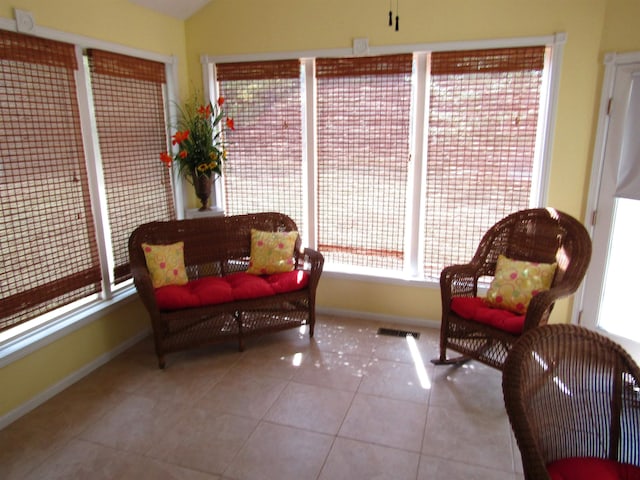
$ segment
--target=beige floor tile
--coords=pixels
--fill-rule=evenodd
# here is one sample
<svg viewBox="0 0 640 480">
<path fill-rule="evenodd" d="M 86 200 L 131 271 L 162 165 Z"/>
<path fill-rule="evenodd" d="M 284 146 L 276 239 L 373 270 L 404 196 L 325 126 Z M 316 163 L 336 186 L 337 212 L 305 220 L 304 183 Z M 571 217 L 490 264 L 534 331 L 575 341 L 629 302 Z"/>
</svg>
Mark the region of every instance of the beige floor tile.
<svg viewBox="0 0 640 480">
<path fill-rule="evenodd" d="M 422 455 L 420 462 L 420 466 L 417 480 L 514 480 L 514 474 L 512 473 L 477 466 L 464 463 L 447 460 L 440 458 Z"/>
<path fill-rule="evenodd" d="M 513 457 L 511 443 L 511 433 L 506 414 L 500 417 L 493 416 L 455 408 L 435 407 L 431 406 L 428 413 L 422 452 L 426 455 L 434 456 L 509 472 L 513 472 Z"/>
<path fill-rule="evenodd" d="M 219 382 L 194 405 L 216 412 L 222 412 L 257 419 L 261 419 L 273 404 L 287 384 L 287 381 L 275 377 L 263 376 L 256 372 L 256 374 L 234 372 L 226 376 Z"/>
<path fill-rule="evenodd" d="M 171 429 L 184 412 L 181 404 L 129 393 L 109 414 L 104 416 L 79 434 L 78 438 L 99 444 L 131 452 L 143 454 L 147 452 L 167 430 Z"/>
<path fill-rule="evenodd" d="M 27 480 L 82 480 L 86 479 L 101 480 L 124 478 L 123 473 L 128 462 L 124 459 L 130 454 L 90 442 L 79 440 L 72 440 L 69 444 L 55 452 L 48 460 L 24 479 Z"/>
<path fill-rule="evenodd" d="M 358 392 L 402 400 L 406 400 L 425 404 L 428 400 L 431 388 L 432 368 L 423 364 L 405 363 L 383 360 L 373 360 L 368 366 L 359 388 Z"/>
<path fill-rule="evenodd" d="M 324 322 L 316 328 L 316 333 L 314 338 L 319 349 L 326 352 L 361 355 L 369 357 L 372 353 L 374 349 L 376 340 L 376 327 L 369 322 L 355 321 L 341 323 L 337 322 Z"/>
<path fill-rule="evenodd" d="M 334 443 L 318 480 L 352 480 L 356 479 L 379 480 L 415 480 L 417 471 L 419 458 L 417 453 L 405 451 L 344 438 L 337 438 Z"/>
<path fill-rule="evenodd" d="M 43 464 L 26 477 L 25 480 L 136 480 L 142 479 L 165 480 L 215 480 L 220 477 L 151 459 L 141 456 L 80 440 L 73 440 L 64 448 L 58 450 Z"/>
<path fill-rule="evenodd" d="M 0 480 L 21 480 L 30 472 L 42 464 L 57 449 L 64 445 L 70 440 L 70 436 L 63 436 L 50 430 L 40 427 L 29 421 L 27 422 L 22 418 L 0 431 Z"/>
<path fill-rule="evenodd" d="M 266 376 L 285 380 L 289 380 L 293 378 L 307 353 L 300 351 L 286 351 L 286 342 L 280 346 L 271 346 L 268 348 L 254 348 L 245 351 L 240 359 L 230 370 L 230 376 L 247 375 Z"/>
<path fill-rule="evenodd" d="M 501 382 L 502 381 L 501 372 L 479 363 L 472 361 L 458 366 L 433 366 L 432 389 L 429 402 L 429 406 L 438 406 L 459 408 L 469 411 L 495 416 L 501 416 L 505 414 Z"/>
<path fill-rule="evenodd" d="M 45 429 L 55 435 L 66 436 L 73 436 L 78 434 L 107 414 L 127 396 L 126 392 L 98 389 L 90 382 L 81 381 L 61 392 L 20 419 L 16 425 L 29 425 Z"/>
<path fill-rule="evenodd" d="M 354 393 L 310 385 L 291 382 L 284 390 L 263 419 L 280 424 L 333 435 L 337 434 L 354 397 Z"/>
<path fill-rule="evenodd" d="M 309 353 L 302 363 L 292 379 L 297 382 L 354 392 L 358 389 L 367 367 L 369 363 L 369 358 L 355 355 L 349 355 L 342 353 L 323 352 L 318 350 Z"/>
<path fill-rule="evenodd" d="M 523 472 L 523 467 L 521 454 L 518 446 L 512 431 L 512 448 L 514 463 L 514 472 L 522 474 Z"/>
<path fill-rule="evenodd" d="M 263 422 L 258 427 L 223 476 L 241 480 L 291 480 L 316 479 L 333 442 L 332 436 L 317 433 L 289 427 Z"/>
<path fill-rule="evenodd" d="M 151 399 L 192 405 L 209 392 L 214 385 L 223 378 L 227 370 L 220 371 L 213 368 L 210 375 L 190 374 L 179 368 L 169 368 L 165 370 L 157 369 L 154 375 L 149 378 L 140 388 L 137 389 L 132 393 L 138 396 L 143 396 Z"/>
<path fill-rule="evenodd" d="M 252 337 L 245 339 L 245 353 L 250 354 L 255 352 L 260 354 L 264 351 L 274 350 L 275 352 L 290 355 L 300 351 L 305 351 L 313 347 L 315 340 L 309 337 L 309 328 L 304 325 L 300 327 L 258 336 Z"/>
<path fill-rule="evenodd" d="M 194 376 L 205 376 L 211 378 L 218 378 L 227 373 L 242 357 L 242 352 L 239 351 L 236 342 L 229 342 L 214 345 L 209 347 L 186 351 L 168 355 L 167 362 L 166 372 Z M 154 368 L 158 369 L 157 364 Z"/>
<path fill-rule="evenodd" d="M 437 355 L 438 339 L 438 331 L 431 329 L 427 329 L 411 326 L 407 326 L 391 324 L 381 324 L 381 327 L 416 332 L 420 335 L 418 339 L 408 340 L 404 337 L 397 337 L 385 335 L 377 335 L 373 353 L 374 358 L 382 360 L 389 360 L 398 362 L 413 363 L 415 359 L 410 346 L 409 342 L 415 343 L 416 349 L 422 361 L 425 365 L 430 364 L 430 360 Z"/>
<path fill-rule="evenodd" d="M 222 413 L 215 413 L 210 410 L 194 409 L 188 416 L 184 416 L 173 428 L 165 432 L 151 448 L 148 455 L 159 460 L 209 473 L 222 474 L 257 426 L 258 421 L 244 417 L 240 417 Z"/>
<path fill-rule="evenodd" d="M 416 403 L 357 393 L 339 432 L 339 436 L 420 453 L 427 408 L 427 406 Z"/>
<path fill-rule="evenodd" d="M 220 480 L 220 476 L 182 467 L 172 464 L 145 458 L 132 456 L 128 457 L 127 462 L 118 480 Z"/>
</svg>

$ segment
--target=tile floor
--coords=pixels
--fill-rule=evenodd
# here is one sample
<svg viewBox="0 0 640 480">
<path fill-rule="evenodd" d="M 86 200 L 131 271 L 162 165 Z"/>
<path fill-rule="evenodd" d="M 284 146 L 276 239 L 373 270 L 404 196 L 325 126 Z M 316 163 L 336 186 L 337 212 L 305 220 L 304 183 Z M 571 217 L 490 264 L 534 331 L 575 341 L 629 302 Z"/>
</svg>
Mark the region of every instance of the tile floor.
<svg viewBox="0 0 640 480">
<path fill-rule="evenodd" d="M 151 340 L 146 339 L 0 432 L 0 479 L 77 479 L 294 480 L 386 479 L 395 480 L 523 480 L 521 461 L 503 406 L 500 372 L 472 362 L 462 367 L 434 366 L 428 361 L 437 354 L 437 330 L 320 315 L 313 340 L 297 329 L 249 340 L 243 353 L 238 353 L 231 344 L 169 356 L 167 370 L 158 370 Z M 421 337 L 414 343 L 400 337 L 376 335 L 380 326 L 418 331 Z M 414 363 L 414 351 L 423 361 Z"/>
</svg>

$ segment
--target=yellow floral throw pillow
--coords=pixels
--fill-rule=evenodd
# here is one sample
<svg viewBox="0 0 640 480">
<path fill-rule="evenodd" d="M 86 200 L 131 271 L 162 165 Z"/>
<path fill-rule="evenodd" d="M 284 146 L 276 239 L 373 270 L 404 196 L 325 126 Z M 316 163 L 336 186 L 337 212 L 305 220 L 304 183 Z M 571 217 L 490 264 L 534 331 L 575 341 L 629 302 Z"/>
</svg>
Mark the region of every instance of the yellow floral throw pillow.
<svg viewBox="0 0 640 480">
<path fill-rule="evenodd" d="M 495 276 L 486 295 L 486 303 L 491 306 L 508 310 L 521 314 L 525 313 L 532 297 L 541 291 L 549 289 L 553 280 L 557 265 L 556 263 L 549 264 L 512 260 L 500 254 L 497 262 Z"/>
<path fill-rule="evenodd" d="M 146 263 L 150 273 L 152 282 L 154 288 L 170 285 L 185 285 L 188 281 L 184 261 L 184 242 L 179 242 L 169 245 L 154 245 L 143 243 L 142 246 L 145 256 Z"/>
<path fill-rule="evenodd" d="M 295 243 L 298 237 L 298 231 L 284 232 L 270 232 L 251 229 L 251 250 L 249 267 L 246 273 L 260 275 L 292 271 L 294 267 L 293 258 Z"/>
</svg>

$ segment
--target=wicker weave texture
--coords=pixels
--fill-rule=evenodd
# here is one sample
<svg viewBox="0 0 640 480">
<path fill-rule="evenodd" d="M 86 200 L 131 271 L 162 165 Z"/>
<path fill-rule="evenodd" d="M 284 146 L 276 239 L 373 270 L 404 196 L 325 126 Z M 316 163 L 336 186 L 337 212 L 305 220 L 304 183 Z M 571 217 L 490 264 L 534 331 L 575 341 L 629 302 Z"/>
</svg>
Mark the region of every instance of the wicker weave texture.
<svg viewBox="0 0 640 480">
<path fill-rule="evenodd" d="M 313 336 L 315 321 L 315 298 L 324 260 L 320 252 L 307 248 L 300 250 L 301 240 L 297 239 L 295 251 L 295 268 L 309 272 L 309 281 L 307 287 L 301 290 L 266 297 L 175 311 L 160 311 L 156 303 L 155 296 L 141 243 L 158 244 L 170 244 L 183 240 L 185 264 L 188 276 L 192 280 L 206 276 L 221 276 L 247 270 L 251 248 L 251 230 L 274 231 L 298 231 L 295 222 L 288 216 L 273 212 L 243 215 L 148 223 L 138 227 L 129 237 L 129 256 L 134 283 L 141 299 L 151 318 L 157 356 L 161 367 L 165 367 L 165 357 L 167 353 L 198 347 L 216 342 L 234 340 L 238 341 L 242 350 L 242 337 L 306 325 L 310 328 L 308 333 Z"/>
<path fill-rule="evenodd" d="M 553 324 L 534 329 L 524 334 L 509 353 L 503 372 L 503 393 L 507 411 L 522 457 L 526 480 L 549 480 L 545 465 L 555 460 L 573 457 L 595 457 L 640 466 L 640 368 L 619 345 L 597 333 L 575 325 Z"/>
<path fill-rule="evenodd" d="M 442 270 L 440 281 L 442 304 L 442 321 L 440 343 L 440 357 L 433 363 L 448 363 L 445 350 L 450 349 L 463 354 L 464 358 L 472 358 L 501 370 L 508 353 L 519 336 L 508 333 L 493 327 L 459 317 L 449 309 L 452 298 L 458 296 L 476 297 L 480 279 L 493 277 L 498 257 L 501 254 L 511 259 L 545 263 L 558 262 L 558 267 L 551 288 L 533 297 L 526 312 L 524 331 L 546 324 L 556 300 L 574 293 L 580 285 L 588 267 L 591 255 L 591 239 L 584 226 L 570 215 L 550 208 L 538 208 L 518 211 L 504 218 L 487 231 L 477 248 L 472 260 L 467 264 L 449 266 Z"/>
</svg>

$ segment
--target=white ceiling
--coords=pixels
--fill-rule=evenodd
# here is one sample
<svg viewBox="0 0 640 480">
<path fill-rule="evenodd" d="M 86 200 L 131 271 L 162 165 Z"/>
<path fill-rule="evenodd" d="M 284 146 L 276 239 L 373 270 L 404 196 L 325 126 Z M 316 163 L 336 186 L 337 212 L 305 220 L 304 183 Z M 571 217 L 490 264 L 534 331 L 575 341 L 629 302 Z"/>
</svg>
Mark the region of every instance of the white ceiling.
<svg viewBox="0 0 640 480">
<path fill-rule="evenodd" d="M 132 3 L 178 19 L 185 20 L 208 3 L 211 1 L 209 0 L 128 0 Z"/>
</svg>

